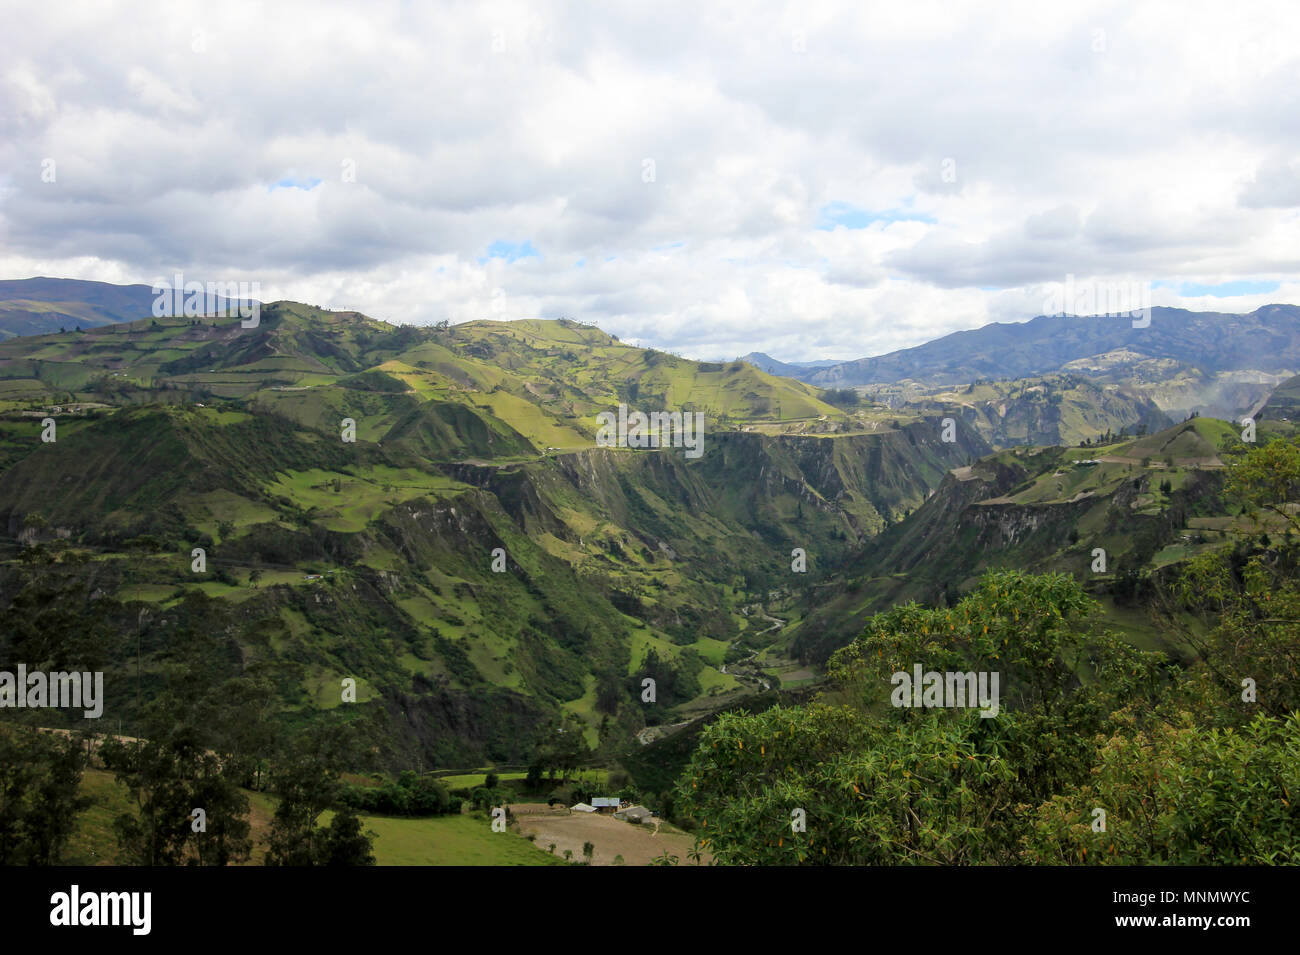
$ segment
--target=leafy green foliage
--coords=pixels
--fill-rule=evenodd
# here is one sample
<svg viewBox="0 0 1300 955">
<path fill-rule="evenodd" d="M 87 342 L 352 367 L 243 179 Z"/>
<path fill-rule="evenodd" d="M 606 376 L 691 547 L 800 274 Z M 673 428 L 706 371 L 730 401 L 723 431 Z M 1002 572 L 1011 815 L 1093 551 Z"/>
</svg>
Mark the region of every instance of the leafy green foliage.
<svg viewBox="0 0 1300 955">
<path fill-rule="evenodd" d="M 338 800 L 343 805 L 362 812 L 406 816 L 431 816 L 460 812 L 461 801 L 450 796 L 445 788 L 432 777 L 421 777 L 407 770 L 397 780 L 378 786 L 345 785 L 340 790 Z"/>
<path fill-rule="evenodd" d="M 373 856 L 362 850 L 360 843 L 369 839 L 361 833 L 355 810 L 344 801 L 340 775 L 344 768 L 357 763 L 360 738 L 356 728 L 344 723 L 320 722 L 309 727 L 284 747 L 273 766 L 272 785 L 278 801 L 272 824 L 266 863 L 271 866 L 306 866 L 330 864 L 373 864 Z M 329 826 L 320 827 L 319 818 L 330 809 L 339 809 Z"/>
<path fill-rule="evenodd" d="M 0 732 L 0 852 L 0 865 L 57 865 L 76 824 L 77 815 L 89 806 L 89 800 L 78 793 L 86 756 L 78 740 L 18 727 L 1 727 Z"/>
<path fill-rule="evenodd" d="M 756 715 L 728 715 L 707 728 L 678 788 L 682 807 L 701 822 L 700 837 L 720 861 L 753 864 L 949 864 L 1014 862 L 1020 840 L 1030 831 L 1032 806 L 1063 788 L 1081 783 L 1097 746 L 1091 735 L 1106 728 L 1112 706 L 1161 696 L 1156 660 L 1089 626 L 1096 607 L 1071 577 L 1003 572 L 988 575 L 971 594 L 951 608 L 900 607 L 872 619 L 862 637 L 833 657 L 832 670 L 851 706 L 778 707 Z M 998 716 L 986 719 L 970 708 L 918 710 L 888 706 L 893 672 L 910 672 L 917 662 L 927 671 L 999 671 L 1007 692 Z M 1074 672 L 1085 657 L 1100 676 L 1092 685 L 1081 686 Z M 791 813 L 802 809 L 807 832 L 797 830 Z"/>
<path fill-rule="evenodd" d="M 114 824 L 127 859 L 139 865 L 224 865 L 247 860 L 251 853 L 249 802 L 239 786 L 253 771 L 251 755 L 268 741 L 257 726 L 257 688 L 251 685 L 235 688 L 216 682 L 212 650 L 218 641 L 196 638 L 181 644 L 177 660 L 164 666 L 162 688 L 142 713 L 144 737 L 136 740 L 109 738 L 99 750 L 105 765 L 128 790 L 136 803 L 136 812 L 120 815 Z M 201 826 L 193 812 L 202 809 L 206 820 Z M 239 708 L 239 702 L 254 703 L 252 712 Z"/>
<path fill-rule="evenodd" d="M 1054 797 L 1040 806 L 1032 833 L 1025 840 L 1024 861 L 1044 864 L 1293 865 L 1300 863 L 1300 810 L 1293 803 L 1300 786 L 1300 713 L 1283 720 L 1261 715 L 1240 728 L 1202 730 L 1187 715 L 1181 724 L 1161 724 L 1148 731 L 1118 733 L 1107 740 L 1087 785 Z M 1106 830 L 1094 831 L 1094 808 L 1105 809 Z"/>
</svg>

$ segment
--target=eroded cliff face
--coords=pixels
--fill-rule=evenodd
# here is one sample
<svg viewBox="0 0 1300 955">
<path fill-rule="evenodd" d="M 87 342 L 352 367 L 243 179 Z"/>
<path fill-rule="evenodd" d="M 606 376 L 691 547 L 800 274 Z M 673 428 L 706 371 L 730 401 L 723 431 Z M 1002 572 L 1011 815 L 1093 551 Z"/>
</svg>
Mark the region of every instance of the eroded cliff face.
<svg viewBox="0 0 1300 955">
<path fill-rule="evenodd" d="M 1066 533 L 1093 502 L 1081 501 L 1074 503 L 1065 503 L 1028 506 L 1002 503 L 990 503 L 965 508 L 959 519 L 961 528 L 973 528 L 977 534 L 977 546 L 987 549 L 1003 549 L 1020 546 L 1036 535 L 1052 532 L 1056 529 L 1064 529 Z"/>
<path fill-rule="evenodd" d="M 692 550 L 689 517 L 712 517 L 776 542 L 789 534 L 804 540 L 812 533 L 840 531 L 855 540 L 874 536 L 891 520 L 920 505 L 950 469 L 988 452 L 988 446 L 968 430 L 959 430 L 954 442 L 943 442 L 939 422 L 920 422 L 896 431 L 829 436 L 775 435 L 729 432 L 708 436 L 704 456 L 696 461 L 672 450 L 640 451 L 598 448 L 556 455 L 541 462 L 498 467 L 470 464 L 451 465 L 447 470 L 455 479 L 490 492 L 523 532 L 548 533 L 572 542 L 582 536 L 569 523 L 566 513 L 578 509 L 683 552 Z"/>
</svg>

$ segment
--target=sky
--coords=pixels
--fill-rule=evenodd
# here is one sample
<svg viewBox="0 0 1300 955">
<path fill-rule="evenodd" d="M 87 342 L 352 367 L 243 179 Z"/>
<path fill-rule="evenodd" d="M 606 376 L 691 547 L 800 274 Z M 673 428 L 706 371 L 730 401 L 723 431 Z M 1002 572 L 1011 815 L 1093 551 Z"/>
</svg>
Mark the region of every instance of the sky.
<svg viewBox="0 0 1300 955">
<path fill-rule="evenodd" d="M 255 283 L 260 300 L 293 299 L 401 323 L 566 317 L 594 323 L 624 340 L 697 358 L 729 358 L 760 350 L 786 361 L 873 356 L 993 322 L 1023 321 L 1045 312 L 1065 284 L 1149 289 L 1151 304 L 1233 312 L 1300 299 L 1300 9 L 1287 2 L 949 3 L 454 3 L 2 3 L 6 54 L 0 66 L 0 279 L 41 275 L 146 284 L 180 273 L 188 280 Z"/>
</svg>

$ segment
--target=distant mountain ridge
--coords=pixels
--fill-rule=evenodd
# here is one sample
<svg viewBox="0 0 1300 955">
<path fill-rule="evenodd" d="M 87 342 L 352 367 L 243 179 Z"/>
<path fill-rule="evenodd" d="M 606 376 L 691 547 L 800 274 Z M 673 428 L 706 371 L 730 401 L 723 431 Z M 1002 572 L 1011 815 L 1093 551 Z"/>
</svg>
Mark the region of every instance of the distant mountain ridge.
<svg viewBox="0 0 1300 955">
<path fill-rule="evenodd" d="M 17 280 L 0 280 L 0 340 L 18 336 L 48 334 L 63 329 L 90 328 L 153 316 L 155 296 L 152 286 L 143 284 L 123 285 L 75 279 L 37 277 Z M 224 308 L 230 303 L 224 298 L 216 297 L 216 307 Z"/>
<path fill-rule="evenodd" d="M 799 377 L 803 374 L 811 374 L 820 369 L 833 367 L 844 363 L 834 359 L 826 359 L 804 362 L 782 362 L 765 353 L 759 352 L 751 352 L 739 359 L 747 362 L 770 374 L 780 375 L 786 377 Z"/>
<path fill-rule="evenodd" d="M 978 329 L 956 332 L 919 346 L 816 369 L 755 353 L 759 359 L 787 369 L 783 373 L 822 387 L 843 387 L 914 380 L 934 385 L 953 385 L 981 379 L 1011 379 L 1064 371 L 1069 363 L 1106 356 L 1093 373 L 1154 359 L 1170 359 L 1208 373 L 1244 369 L 1267 371 L 1287 370 L 1300 366 L 1300 306 L 1268 305 L 1246 314 L 1199 312 L 1167 307 L 1153 307 L 1149 327 L 1135 328 L 1130 317 L 1039 316 L 1025 323 L 994 323 Z"/>
</svg>

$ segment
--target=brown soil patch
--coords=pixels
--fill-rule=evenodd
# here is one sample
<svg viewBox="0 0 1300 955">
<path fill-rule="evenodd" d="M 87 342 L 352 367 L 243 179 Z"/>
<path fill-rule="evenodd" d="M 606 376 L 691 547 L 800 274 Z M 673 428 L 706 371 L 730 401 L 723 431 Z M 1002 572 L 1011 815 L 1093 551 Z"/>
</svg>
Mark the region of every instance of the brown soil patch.
<svg viewBox="0 0 1300 955">
<path fill-rule="evenodd" d="M 536 835 L 535 846 L 546 852 L 552 842 L 556 845 L 555 855 L 562 857 L 565 849 L 572 850 L 572 860 L 581 861 L 583 844 L 590 841 L 594 846 L 593 865 L 613 865 L 616 856 L 622 855 L 625 865 L 646 865 L 665 851 L 678 857 L 680 865 L 693 864 L 687 855 L 695 843 L 692 836 L 663 824 L 656 836 L 653 824 L 634 824 L 596 813 L 530 813 L 531 806 L 510 807 L 518 821 L 520 830 L 525 836 Z M 705 851 L 701 864 L 709 864 L 711 856 Z"/>
</svg>

